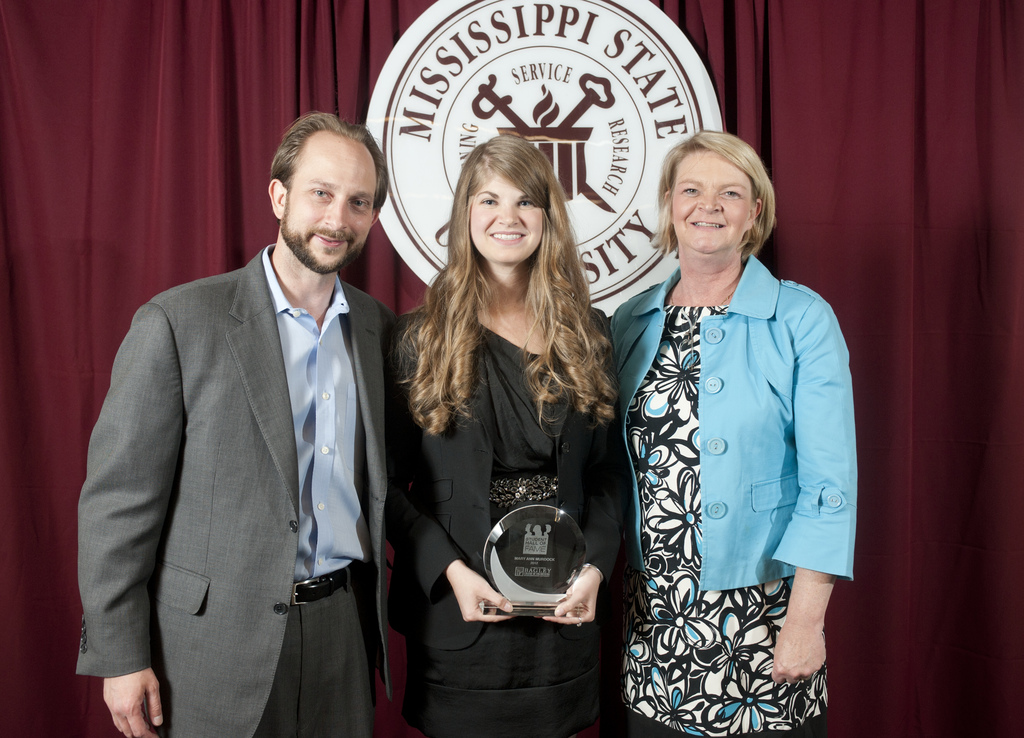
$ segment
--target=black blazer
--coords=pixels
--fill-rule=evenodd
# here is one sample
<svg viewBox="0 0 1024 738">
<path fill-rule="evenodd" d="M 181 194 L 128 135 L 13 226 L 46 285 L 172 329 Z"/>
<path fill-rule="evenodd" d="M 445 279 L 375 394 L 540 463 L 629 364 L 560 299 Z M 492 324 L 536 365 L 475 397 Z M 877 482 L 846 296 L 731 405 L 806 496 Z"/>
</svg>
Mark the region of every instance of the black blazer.
<svg viewBox="0 0 1024 738">
<path fill-rule="evenodd" d="M 412 423 L 405 394 L 397 390 L 396 417 L 389 425 L 389 488 L 386 506 L 387 534 L 395 553 L 389 596 L 391 623 L 398 631 L 431 647 L 453 649 L 465 647 L 474 641 L 484 624 L 465 622 L 444 571 L 457 557 L 484 577 L 482 550 L 492 527 L 489 493 L 496 422 L 489 402 L 474 403 L 477 416 L 440 436 L 425 434 Z M 591 418 L 569 410 L 556 444 L 558 491 L 557 504 L 580 524 L 586 540 L 588 562 L 599 568 L 608 583 L 620 546 L 623 503 L 630 487 L 624 440 L 615 422 L 595 427 Z M 583 628 L 564 628 L 565 636 L 579 639 L 597 625 L 585 623 Z M 408 370 L 395 366 L 395 373 L 402 377 Z M 397 327 L 395 336 L 403 336 L 403 326 Z"/>
</svg>

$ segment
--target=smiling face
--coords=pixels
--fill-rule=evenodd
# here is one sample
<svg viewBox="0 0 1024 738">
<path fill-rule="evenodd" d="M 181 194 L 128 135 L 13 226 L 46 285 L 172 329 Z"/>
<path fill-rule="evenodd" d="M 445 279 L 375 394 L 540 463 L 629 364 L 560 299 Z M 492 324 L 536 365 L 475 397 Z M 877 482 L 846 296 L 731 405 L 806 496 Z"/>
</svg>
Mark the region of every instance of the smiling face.
<svg viewBox="0 0 1024 738">
<path fill-rule="evenodd" d="M 366 148 L 357 142 L 333 133 L 321 131 L 312 135 L 304 145 L 288 189 L 278 179 L 271 182 L 270 191 L 275 213 L 280 220 L 279 242 L 286 246 L 292 258 L 308 270 L 321 275 L 334 274 L 357 257 L 378 214 L 372 207 L 375 185 L 375 172 L 372 158 Z M 275 257 L 287 258 L 287 254 L 275 251 Z"/>
<path fill-rule="evenodd" d="M 544 232 L 544 210 L 528 199 L 524 193 L 502 177 L 492 175 L 471 198 L 469 215 L 470 235 L 475 249 L 483 258 L 492 274 L 497 276 L 510 274 L 525 266 L 527 261 L 539 247 Z"/>
<path fill-rule="evenodd" d="M 678 165 L 673 189 L 664 195 L 671 199 L 672 219 L 678 243 L 680 261 L 694 257 L 720 259 L 723 263 L 733 260 L 739 261 L 744 237 L 753 224 L 761 208 L 761 201 L 753 199 L 750 178 L 740 169 L 719 155 L 705 151 L 686 156 Z"/>
</svg>

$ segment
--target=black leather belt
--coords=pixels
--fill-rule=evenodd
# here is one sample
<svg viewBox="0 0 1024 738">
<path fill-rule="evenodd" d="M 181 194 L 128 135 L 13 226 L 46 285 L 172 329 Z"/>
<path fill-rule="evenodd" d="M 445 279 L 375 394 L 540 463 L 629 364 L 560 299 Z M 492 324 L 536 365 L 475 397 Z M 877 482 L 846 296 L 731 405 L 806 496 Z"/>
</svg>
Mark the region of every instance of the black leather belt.
<svg viewBox="0 0 1024 738">
<path fill-rule="evenodd" d="M 291 605 L 300 605 L 316 601 L 330 596 L 336 591 L 343 589 L 347 590 L 350 579 L 350 567 L 347 566 L 321 576 L 301 581 L 294 584 L 291 600 Z"/>
</svg>

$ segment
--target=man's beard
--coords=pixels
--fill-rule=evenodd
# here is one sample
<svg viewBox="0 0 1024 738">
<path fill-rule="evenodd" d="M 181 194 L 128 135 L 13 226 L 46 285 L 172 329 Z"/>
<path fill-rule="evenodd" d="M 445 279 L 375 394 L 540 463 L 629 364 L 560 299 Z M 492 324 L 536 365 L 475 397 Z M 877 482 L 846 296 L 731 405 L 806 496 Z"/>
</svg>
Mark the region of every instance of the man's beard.
<svg viewBox="0 0 1024 738">
<path fill-rule="evenodd" d="M 331 230 L 325 229 L 316 229 L 301 233 L 291 230 L 288 224 L 288 211 L 287 206 L 280 225 L 282 239 L 300 263 L 312 272 L 325 275 L 335 273 L 354 261 L 361 253 L 366 241 L 357 241 L 354 234 L 348 229 Z M 310 245 L 312 239 L 316 234 L 331 240 L 348 242 L 342 253 L 332 262 L 319 262 Z"/>
</svg>

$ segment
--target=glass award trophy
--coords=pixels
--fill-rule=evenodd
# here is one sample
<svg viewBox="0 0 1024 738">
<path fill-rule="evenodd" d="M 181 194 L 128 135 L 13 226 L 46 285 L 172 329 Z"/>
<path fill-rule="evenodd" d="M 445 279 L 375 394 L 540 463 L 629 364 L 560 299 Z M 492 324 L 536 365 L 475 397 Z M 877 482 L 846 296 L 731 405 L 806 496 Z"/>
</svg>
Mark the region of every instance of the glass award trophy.
<svg viewBox="0 0 1024 738">
<path fill-rule="evenodd" d="M 514 510 L 503 517 L 492 529 L 485 543 L 483 557 L 485 570 L 494 587 L 512 603 L 514 610 L 510 614 L 492 605 L 480 603 L 483 614 L 551 615 L 582 568 L 586 558 L 586 549 L 583 534 L 575 520 L 563 510 L 549 505 L 529 505 Z"/>
</svg>

